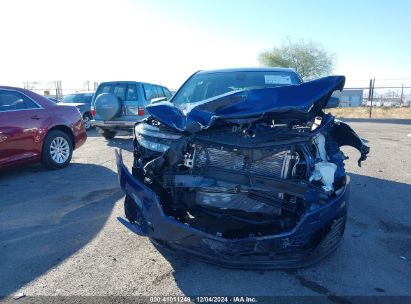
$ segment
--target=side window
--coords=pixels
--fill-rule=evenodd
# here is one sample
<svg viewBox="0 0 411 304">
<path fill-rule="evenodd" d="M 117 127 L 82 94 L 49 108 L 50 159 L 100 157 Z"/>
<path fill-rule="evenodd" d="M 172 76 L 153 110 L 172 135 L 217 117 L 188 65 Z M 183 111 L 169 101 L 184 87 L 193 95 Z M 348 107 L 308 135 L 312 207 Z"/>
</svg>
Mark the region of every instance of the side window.
<svg viewBox="0 0 411 304">
<path fill-rule="evenodd" d="M 130 84 L 127 86 L 126 99 L 126 100 L 130 101 L 134 101 L 138 100 L 137 92 L 135 84 Z"/>
<path fill-rule="evenodd" d="M 171 95 L 170 91 L 166 88 L 165 87 L 161 87 L 161 89 L 163 92 L 163 96 L 167 98 L 167 100 L 170 100 L 172 95 Z"/>
<path fill-rule="evenodd" d="M 153 85 L 152 84 L 153 92 L 152 98 L 158 98 L 158 95 L 157 86 Z"/>
<path fill-rule="evenodd" d="M 29 109 L 35 109 L 40 107 L 31 100 L 27 98 L 26 99 L 23 95 L 24 99 L 24 101 L 26 105 L 26 108 Z"/>
<path fill-rule="evenodd" d="M 20 93 L 15 91 L 6 91 L 0 90 L 0 112 L 13 111 L 18 110 L 39 108 L 39 106 L 29 99 Z"/>
<path fill-rule="evenodd" d="M 167 96 L 167 100 L 170 100 L 172 96 L 171 92 L 166 88 L 164 87 L 161 89 L 163 89 L 165 96 L 166 98 Z"/>
<path fill-rule="evenodd" d="M 114 88 L 113 94 L 117 96 L 121 101 L 123 101 L 125 100 L 126 90 L 126 84 L 116 84 Z"/>
<path fill-rule="evenodd" d="M 99 93 L 109 93 L 111 88 L 111 85 L 109 84 L 105 85 L 101 88 L 101 89 Z"/>
<path fill-rule="evenodd" d="M 158 86 L 156 86 L 157 92 L 157 96 L 158 98 L 163 97 L 165 97 L 164 93 L 162 89 L 162 87 Z"/>
<path fill-rule="evenodd" d="M 152 98 L 158 98 L 158 95 L 157 86 L 153 85 L 152 84 L 153 92 Z"/>
<path fill-rule="evenodd" d="M 153 97 L 151 98 L 158 98 L 159 97 L 158 94 L 157 86 L 153 85 L 152 84 L 153 90 Z"/>
<path fill-rule="evenodd" d="M 154 96 L 153 86 L 149 84 L 143 84 L 144 91 L 145 97 L 145 98 L 147 101 L 151 101 L 151 100 L 156 97 L 154 97 L 155 95 Z"/>
<path fill-rule="evenodd" d="M 86 101 L 87 103 L 91 103 L 93 96 L 93 94 L 87 94 L 89 95 L 85 95 Z"/>
<path fill-rule="evenodd" d="M 113 84 L 100 84 L 97 90 L 93 99 L 95 100 L 95 98 L 99 95 L 103 93 L 110 93 L 111 90 L 113 86 Z"/>
</svg>

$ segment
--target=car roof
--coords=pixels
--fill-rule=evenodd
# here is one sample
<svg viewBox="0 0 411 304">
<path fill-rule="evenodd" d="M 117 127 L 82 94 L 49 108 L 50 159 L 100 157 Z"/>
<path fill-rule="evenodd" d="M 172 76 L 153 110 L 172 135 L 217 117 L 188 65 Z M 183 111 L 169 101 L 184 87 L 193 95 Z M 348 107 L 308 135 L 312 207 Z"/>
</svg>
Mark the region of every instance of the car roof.
<svg viewBox="0 0 411 304">
<path fill-rule="evenodd" d="M 31 90 L 18 87 L 8 86 L 0 86 L 0 89 L 6 90 L 17 91 L 19 92 L 27 95 L 28 91 L 30 93 L 32 93 L 37 94 L 33 91 Z M 38 94 L 37 95 L 41 96 L 42 95 Z"/>
<path fill-rule="evenodd" d="M 94 91 L 84 91 L 82 92 L 74 92 L 68 93 L 65 95 L 69 95 L 82 94 L 93 94 L 96 92 Z"/>
<path fill-rule="evenodd" d="M 106 84 L 121 83 L 143 83 L 155 85 L 165 87 L 164 85 L 147 82 L 139 81 L 104 81 L 106 82 L 101 82 L 100 85 L 102 84 Z"/>
<path fill-rule="evenodd" d="M 19 90 L 25 90 L 23 89 L 18 87 L 6 86 L 0 86 L 0 89 L 13 90 L 17 90 L 21 91 Z"/>
<path fill-rule="evenodd" d="M 295 69 L 290 68 L 274 67 L 245 67 L 243 68 L 238 68 L 220 69 L 199 71 L 198 74 L 218 73 L 223 72 L 282 72 L 280 71 L 287 72 L 292 72 L 296 73 Z"/>
</svg>

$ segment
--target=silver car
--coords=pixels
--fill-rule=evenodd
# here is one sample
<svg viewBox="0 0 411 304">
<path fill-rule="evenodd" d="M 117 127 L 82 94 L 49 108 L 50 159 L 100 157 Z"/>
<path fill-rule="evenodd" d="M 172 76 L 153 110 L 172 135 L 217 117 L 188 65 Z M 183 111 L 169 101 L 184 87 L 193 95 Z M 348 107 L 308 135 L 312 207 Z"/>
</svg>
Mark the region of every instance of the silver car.
<svg viewBox="0 0 411 304">
<path fill-rule="evenodd" d="M 91 103 L 94 92 L 76 92 L 64 96 L 61 101 L 60 101 L 56 104 L 61 105 L 74 106 L 78 109 L 82 116 L 84 124 L 86 130 L 88 130 L 92 127 L 91 124 L 92 116 L 91 107 Z"/>
</svg>

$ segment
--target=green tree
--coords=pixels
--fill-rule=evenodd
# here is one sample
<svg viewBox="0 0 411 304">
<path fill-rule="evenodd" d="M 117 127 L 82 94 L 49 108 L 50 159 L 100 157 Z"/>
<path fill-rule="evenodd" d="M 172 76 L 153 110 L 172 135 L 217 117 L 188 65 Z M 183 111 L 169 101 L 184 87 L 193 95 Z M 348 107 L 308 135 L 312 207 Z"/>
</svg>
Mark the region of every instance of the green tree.
<svg viewBox="0 0 411 304">
<path fill-rule="evenodd" d="M 327 50 L 320 44 L 309 40 L 302 40 L 294 41 L 290 38 L 287 38 L 279 47 L 275 47 L 269 51 L 264 51 L 259 54 L 258 60 L 262 66 L 271 66 L 293 68 L 299 73 L 304 80 L 308 80 L 317 78 L 331 74 L 334 66 L 335 55 L 331 52 Z"/>
</svg>

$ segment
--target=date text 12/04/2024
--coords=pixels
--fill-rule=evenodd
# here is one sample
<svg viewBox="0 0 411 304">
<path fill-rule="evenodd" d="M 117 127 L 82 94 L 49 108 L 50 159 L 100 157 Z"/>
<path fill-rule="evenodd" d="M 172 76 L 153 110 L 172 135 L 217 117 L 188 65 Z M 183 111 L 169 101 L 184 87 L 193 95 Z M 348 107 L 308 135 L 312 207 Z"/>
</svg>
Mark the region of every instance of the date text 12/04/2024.
<svg viewBox="0 0 411 304">
<path fill-rule="evenodd" d="M 194 297 L 182 296 L 159 296 L 155 297 L 150 297 L 150 303 L 189 303 L 193 302 L 200 303 L 256 303 L 258 302 L 255 297 L 241 296 L 235 296 L 231 297 L 223 296 L 198 296 Z"/>
</svg>

